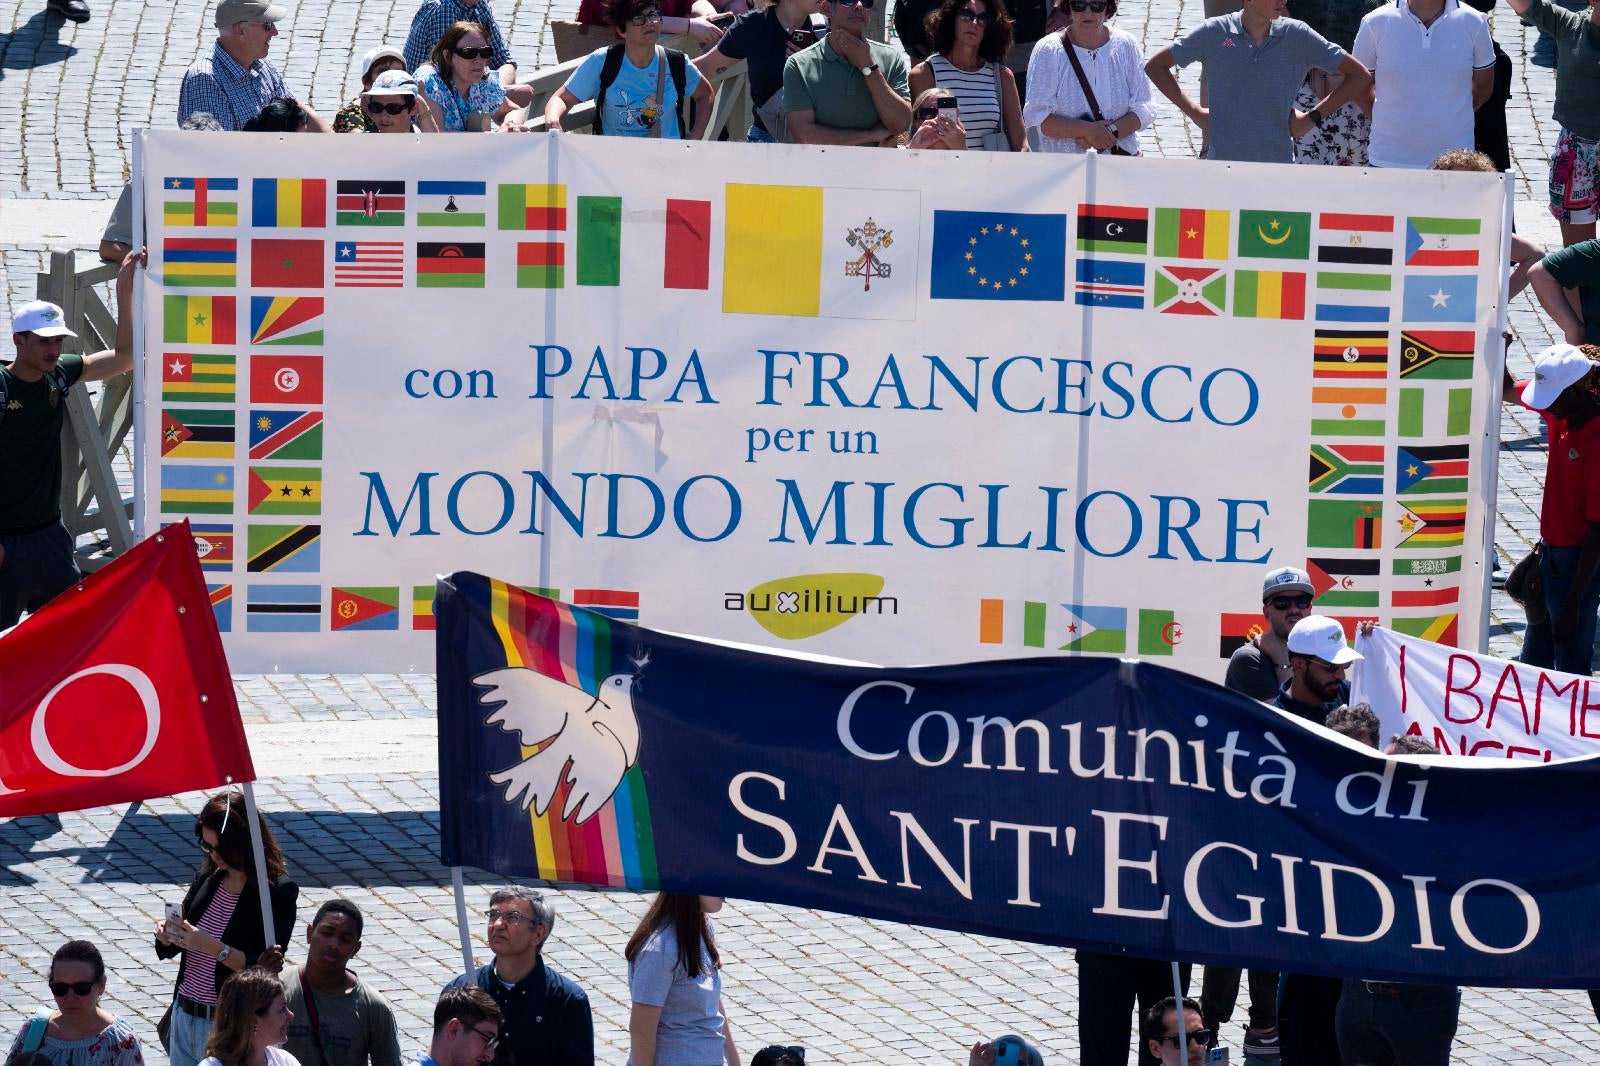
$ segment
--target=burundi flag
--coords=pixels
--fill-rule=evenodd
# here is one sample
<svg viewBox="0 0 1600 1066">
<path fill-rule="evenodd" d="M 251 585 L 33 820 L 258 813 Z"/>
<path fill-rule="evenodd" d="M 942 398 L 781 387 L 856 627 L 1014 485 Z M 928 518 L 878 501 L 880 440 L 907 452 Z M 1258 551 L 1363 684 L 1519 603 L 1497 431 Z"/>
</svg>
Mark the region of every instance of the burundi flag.
<svg viewBox="0 0 1600 1066">
<path fill-rule="evenodd" d="M 322 501 L 322 470 L 318 467 L 253 467 L 249 469 L 247 505 L 249 513 L 257 515 L 312 515 L 320 513 Z"/>
<path fill-rule="evenodd" d="M 1385 446 L 1381 444 L 1335 444 L 1313 443 L 1310 447 L 1308 489 L 1314 493 L 1369 495 L 1380 494 L 1384 489 L 1384 462 Z"/>
<path fill-rule="evenodd" d="M 1300 320 L 1305 318 L 1306 275 L 1302 273 L 1273 271 L 1237 270 L 1234 279 L 1234 316 L 1243 318 Z"/>
<path fill-rule="evenodd" d="M 305 460 L 320 461 L 323 457 L 323 414 L 320 410 L 268 409 L 251 409 L 249 413 L 249 459 Z"/>
<path fill-rule="evenodd" d="M 483 228 L 486 224 L 487 192 L 485 181 L 418 180 L 416 192 L 416 225 L 423 227 Z"/>
<path fill-rule="evenodd" d="M 1448 388 L 1402 387 L 1399 391 L 1397 434 L 1402 437 L 1464 437 L 1470 435 L 1473 406 L 1470 386 Z"/>
<path fill-rule="evenodd" d="M 1147 250 L 1149 238 L 1149 208 L 1100 204 L 1079 204 L 1077 218 L 1077 247 L 1078 251 L 1143 255 Z M 1161 253 L 1175 258 L 1177 253 Z"/>
<path fill-rule="evenodd" d="M 1407 219 L 1407 232 L 1405 265 L 1413 267 L 1476 267 L 1479 261 L 1479 240 L 1481 221 L 1476 218 L 1413 217 Z"/>
<path fill-rule="evenodd" d="M 1401 514 L 1397 522 L 1401 535 L 1398 547 L 1411 550 L 1461 546 L 1464 539 L 1466 511 L 1466 500 L 1457 499 L 1435 501 L 1409 500 L 1400 507 Z"/>
<path fill-rule="evenodd" d="M 1156 215 L 1154 255 L 1164 258 L 1223 260 L 1229 259 L 1229 235 L 1230 219 L 1228 211 L 1193 208 L 1157 208 Z"/>
<path fill-rule="evenodd" d="M 190 287 L 233 288 L 237 282 L 237 242 L 230 238 L 168 237 L 163 239 L 162 282 L 168 287 Z"/>
<path fill-rule="evenodd" d="M 1138 626 L 1137 651 L 1140 656 L 1171 656 L 1183 637 L 1182 627 L 1171 610 L 1140 608 L 1138 614 Z"/>
<path fill-rule="evenodd" d="M 931 298 L 940 299 L 1060 302 L 1065 299 L 1066 215 L 1057 214 L 1027 214 L 993 211 L 939 211 L 934 212 Z"/>
<path fill-rule="evenodd" d="M 1312 391 L 1312 433 L 1319 436 L 1340 437 L 1383 437 L 1386 432 L 1387 387 L 1380 385 L 1353 384 L 1349 385 L 1314 385 Z"/>
<path fill-rule="evenodd" d="M 250 334 L 252 343 L 266 346 L 289 345 L 321 346 L 324 342 L 324 301 L 322 297 L 302 296 L 252 296 L 250 306 Z"/>
<path fill-rule="evenodd" d="M 233 178 L 173 177 L 161 183 L 165 194 L 163 205 L 163 223 L 169 227 L 237 227 L 239 220 L 238 197 L 238 180 Z"/>
<path fill-rule="evenodd" d="M 1308 522 L 1307 545 L 1311 547 L 1345 549 L 1381 549 L 1382 502 L 1375 500 L 1339 500 L 1314 498 L 1308 502 Z"/>
<path fill-rule="evenodd" d="M 314 573 L 320 571 L 321 527 L 316 525 L 252 525 L 247 528 L 247 570 L 251 573 Z"/>
<path fill-rule="evenodd" d="M 330 630 L 335 631 L 397 631 L 399 627 L 399 587 L 334 587 L 331 594 L 330 615 Z"/>
<path fill-rule="evenodd" d="M 321 628 L 321 586 L 316 584 L 302 585 L 253 584 L 247 589 L 246 618 L 246 629 L 253 632 L 319 632 Z"/>
<path fill-rule="evenodd" d="M 1378 607 L 1380 599 L 1378 581 L 1381 569 L 1380 560 L 1376 558 L 1318 558 L 1307 558 L 1307 572 L 1314 587 L 1316 604 L 1320 607 L 1352 606 L 1359 607 Z"/>
<path fill-rule="evenodd" d="M 235 439 L 233 408 L 164 408 L 161 413 L 161 455 L 166 458 L 230 459 L 234 457 Z"/>
<path fill-rule="evenodd" d="M 1396 467 L 1396 492 L 1402 495 L 1462 494 L 1469 491 L 1469 446 L 1465 443 L 1447 445 L 1427 446 L 1408 444 L 1397 446 Z"/>
<path fill-rule="evenodd" d="M 1393 263 L 1395 219 L 1391 216 L 1333 212 L 1323 212 L 1318 215 L 1317 258 L 1318 263 L 1345 266 L 1389 267 Z"/>
<path fill-rule="evenodd" d="M 230 296 L 197 296 L 163 295 L 163 341 L 174 344 L 227 345 L 235 344 L 236 297 Z"/>
<path fill-rule="evenodd" d="M 1400 377 L 1418 380 L 1470 380 L 1473 374 L 1473 363 L 1475 348 L 1475 334 L 1469 330 L 1416 330 L 1402 332 L 1400 355 Z"/>
<path fill-rule="evenodd" d="M 335 224 L 341 226 L 390 227 L 403 226 L 405 221 L 405 182 L 401 180 L 338 180 L 336 186 Z"/>
<path fill-rule="evenodd" d="M 436 588 L 433 584 L 412 587 L 411 608 L 413 631 L 436 631 L 436 620 L 432 610 Z"/>
<path fill-rule="evenodd" d="M 1068 615 L 1066 630 L 1068 640 L 1058 648 L 1063 651 L 1084 652 L 1125 653 L 1127 646 L 1127 609 L 1121 607 L 1062 604 Z"/>
<path fill-rule="evenodd" d="M 1307 212 L 1286 212 L 1251 210 L 1240 210 L 1237 255 L 1242 258 L 1264 258 L 1304 260 L 1309 258 L 1311 238 L 1311 215 Z"/>
<path fill-rule="evenodd" d="M 160 512 L 164 514 L 232 514 L 234 507 L 233 494 L 234 480 L 232 467 L 227 465 L 196 465 L 165 463 L 160 466 L 159 481 Z"/>
<path fill-rule="evenodd" d="M 1226 310 L 1226 273 L 1221 268 L 1177 265 L 1157 265 L 1154 277 L 1153 304 L 1157 312 L 1202 316 L 1219 316 Z"/>
<path fill-rule="evenodd" d="M 235 397 L 236 383 L 235 356 L 231 354 L 185 353 L 170 353 L 162 356 L 162 400 L 170 402 L 197 402 L 232 403 Z"/>
<path fill-rule="evenodd" d="M 326 226 L 326 180 L 319 178 L 255 178 L 252 182 L 252 225 L 256 228 L 320 228 Z"/>
<path fill-rule="evenodd" d="M 232 584 L 213 584 L 207 583 L 208 600 L 212 607 L 219 633 L 230 633 L 232 613 Z"/>
</svg>

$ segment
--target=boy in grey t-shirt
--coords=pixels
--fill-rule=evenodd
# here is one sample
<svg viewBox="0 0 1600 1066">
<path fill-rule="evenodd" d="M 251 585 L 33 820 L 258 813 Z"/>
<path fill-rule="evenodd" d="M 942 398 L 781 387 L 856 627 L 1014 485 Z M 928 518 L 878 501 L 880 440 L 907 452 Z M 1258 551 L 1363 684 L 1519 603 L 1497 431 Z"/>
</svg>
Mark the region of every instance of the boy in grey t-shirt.
<svg viewBox="0 0 1600 1066">
<path fill-rule="evenodd" d="M 282 976 L 291 1017 L 285 1049 L 304 1066 L 369 1066 L 401 1066 L 397 1026 L 391 1009 L 381 994 L 347 970 L 349 961 L 360 949 L 363 920 L 357 907 L 345 899 L 332 899 L 321 906 L 306 931 L 308 947 L 304 966 L 285 966 Z"/>
<path fill-rule="evenodd" d="M 1242 12 L 1212 18 L 1151 57 L 1145 68 L 1153 84 L 1192 121 L 1206 129 L 1210 146 L 1206 158 L 1218 160 L 1294 163 L 1294 141 L 1366 89 L 1372 77 L 1364 66 L 1304 23 L 1280 15 L 1286 0 L 1244 0 Z M 1295 96 L 1311 68 L 1343 74 L 1341 85 L 1306 113 L 1292 108 Z M 1173 69 L 1197 61 L 1202 63 L 1209 94 L 1209 109 L 1196 104 L 1179 86 Z"/>
</svg>

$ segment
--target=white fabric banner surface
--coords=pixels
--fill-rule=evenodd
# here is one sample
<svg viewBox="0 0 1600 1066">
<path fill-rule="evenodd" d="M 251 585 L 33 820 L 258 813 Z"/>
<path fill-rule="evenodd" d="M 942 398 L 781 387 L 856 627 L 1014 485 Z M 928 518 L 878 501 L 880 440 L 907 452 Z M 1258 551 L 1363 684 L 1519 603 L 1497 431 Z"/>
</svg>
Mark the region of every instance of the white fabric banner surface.
<svg viewBox="0 0 1600 1066">
<path fill-rule="evenodd" d="M 431 671 L 433 575 L 464 568 L 499 574 L 656 628 L 889 664 L 1067 652 L 1148 656 L 1213 678 L 1258 625 L 1262 574 L 1282 564 L 1309 568 L 1323 613 L 1478 647 L 1499 377 L 1504 191 L 1500 177 L 1171 161 L 648 143 L 585 137 L 291 137 L 147 133 L 142 156 L 150 260 L 139 371 L 142 528 L 192 519 L 234 670 Z"/>
<path fill-rule="evenodd" d="M 1419 735 L 1447 754 L 1549 762 L 1600 754 L 1600 694 L 1594 678 L 1558 672 L 1430 643 L 1376 626 L 1370 635 L 1357 634 L 1356 649 L 1366 657 L 1352 671 L 1352 702 L 1367 702 L 1382 724 L 1385 738 L 1396 732 Z"/>
</svg>

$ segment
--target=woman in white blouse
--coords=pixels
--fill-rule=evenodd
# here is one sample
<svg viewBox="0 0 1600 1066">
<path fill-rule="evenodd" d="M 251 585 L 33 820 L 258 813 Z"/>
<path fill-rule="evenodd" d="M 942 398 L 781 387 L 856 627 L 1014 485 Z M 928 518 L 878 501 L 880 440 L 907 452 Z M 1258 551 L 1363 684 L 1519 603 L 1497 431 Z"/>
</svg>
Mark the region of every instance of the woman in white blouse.
<svg viewBox="0 0 1600 1066">
<path fill-rule="evenodd" d="M 1026 127 L 1039 129 L 1041 151 L 1080 153 L 1092 148 L 1108 154 L 1115 145 L 1128 155 L 1139 155 L 1138 130 L 1149 125 L 1153 116 L 1150 89 L 1139 47 L 1132 35 L 1106 24 L 1117 11 L 1117 0 L 1060 0 L 1059 9 L 1069 19 L 1066 30 L 1040 39 L 1034 47 L 1028 70 L 1028 95 L 1022 118 Z M 1098 120 L 1066 51 L 1069 46 L 1073 48 L 1098 105 Z"/>
</svg>

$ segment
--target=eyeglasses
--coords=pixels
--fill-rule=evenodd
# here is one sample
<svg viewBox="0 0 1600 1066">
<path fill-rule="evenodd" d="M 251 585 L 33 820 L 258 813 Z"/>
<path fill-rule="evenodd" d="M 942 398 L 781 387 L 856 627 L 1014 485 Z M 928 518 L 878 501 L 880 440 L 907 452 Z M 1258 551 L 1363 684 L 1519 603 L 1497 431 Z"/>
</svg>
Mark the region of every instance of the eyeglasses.
<svg viewBox="0 0 1600 1066">
<path fill-rule="evenodd" d="M 1097 13 L 1104 13 L 1109 6 L 1106 0 L 1069 0 L 1058 5 L 1059 8 L 1068 9 L 1074 13 L 1082 13 L 1086 11 Z"/>
<path fill-rule="evenodd" d="M 53 996 L 59 998 L 64 997 L 69 993 L 79 997 L 87 997 L 93 992 L 96 982 L 92 981 L 70 982 L 62 982 L 50 981 L 49 986 Z"/>
<path fill-rule="evenodd" d="M 515 926 L 523 924 L 532 924 L 532 919 L 516 911 L 490 909 L 485 912 L 485 917 L 489 925 L 499 921 L 511 926 Z"/>
<path fill-rule="evenodd" d="M 493 49 L 487 46 L 477 48 L 464 48 L 458 47 L 453 50 L 457 57 L 467 60 L 474 60 L 479 59 L 488 60 L 493 57 Z"/>
<path fill-rule="evenodd" d="M 959 20 L 977 25 L 986 26 L 994 21 L 993 15 L 985 11 L 977 11 L 972 9 L 962 8 L 956 13 Z"/>
<path fill-rule="evenodd" d="M 1312 607 L 1313 597 L 1306 595 L 1297 596 L 1282 596 L 1274 597 L 1268 601 L 1268 605 L 1278 610 L 1289 610 L 1294 608 L 1305 609 Z"/>
<path fill-rule="evenodd" d="M 217 846 L 212 844 L 202 837 L 197 840 L 202 852 L 208 855 L 214 855 L 218 854 L 218 850 Z"/>
<path fill-rule="evenodd" d="M 367 106 L 368 111 L 374 114 L 385 113 L 393 116 L 397 116 L 409 111 L 414 106 L 414 97 L 406 97 L 403 102 L 386 104 L 376 99 L 369 99 Z"/>
<path fill-rule="evenodd" d="M 1312 664 L 1319 666 L 1325 670 L 1331 672 L 1344 672 L 1347 668 L 1346 664 L 1336 664 L 1317 657 L 1307 657 Z"/>
<path fill-rule="evenodd" d="M 1203 1028 L 1188 1031 L 1185 1035 L 1189 1044 L 1198 1044 L 1204 1047 L 1210 1047 L 1215 1037 L 1215 1031 Z M 1177 1047 L 1179 1038 L 1177 1034 L 1168 1034 L 1165 1039 L 1165 1043 Z"/>
<path fill-rule="evenodd" d="M 480 1029 L 475 1026 L 471 1026 L 471 1031 L 480 1038 L 483 1042 L 487 1051 L 492 1054 L 495 1050 L 498 1044 L 500 1039 L 498 1035 L 487 1035 Z"/>
<path fill-rule="evenodd" d="M 916 112 L 915 118 L 918 123 L 932 120 L 936 118 L 938 114 L 938 108 L 922 108 Z"/>
<path fill-rule="evenodd" d="M 866 10 L 871 10 L 874 6 L 874 0 L 833 0 L 834 7 L 839 8 L 855 6 L 859 6 Z"/>
<path fill-rule="evenodd" d="M 659 10 L 651 9 L 632 16 L 629 20 L 629 24 L 636 27 L 641 27 L 660 22 L 663 16 Z"/>
</svg>

